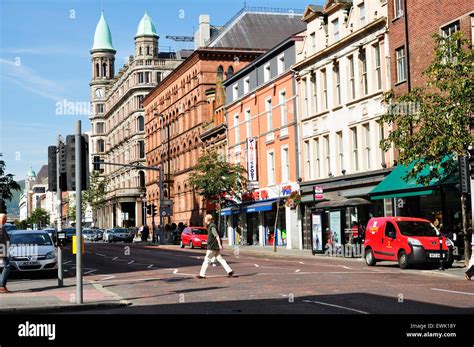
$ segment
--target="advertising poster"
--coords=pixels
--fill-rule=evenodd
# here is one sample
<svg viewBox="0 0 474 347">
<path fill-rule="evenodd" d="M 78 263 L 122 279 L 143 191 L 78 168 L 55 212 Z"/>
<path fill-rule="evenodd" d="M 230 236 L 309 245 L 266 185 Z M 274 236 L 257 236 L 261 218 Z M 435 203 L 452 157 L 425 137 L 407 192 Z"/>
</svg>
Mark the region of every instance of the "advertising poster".
<svg viewBox="0 0 474 347">
<path fill-rule="evenodd" d="M 322 221 L 321 214 L 316 214 L 315 212 L 312 216 L 312 248 L 314 252 L 322 252 L 323 250 L 322 229 Z"/>
<path fill-rule="evenodd" d="M 339 211 L 332 211 L 329 213 L 330 239 L 328 239 L 328 243 L 330 242 L 333 246 L 334 247 L 338 247 L 342 246 L 341 222 L 341 212 Z"/>
</svg>

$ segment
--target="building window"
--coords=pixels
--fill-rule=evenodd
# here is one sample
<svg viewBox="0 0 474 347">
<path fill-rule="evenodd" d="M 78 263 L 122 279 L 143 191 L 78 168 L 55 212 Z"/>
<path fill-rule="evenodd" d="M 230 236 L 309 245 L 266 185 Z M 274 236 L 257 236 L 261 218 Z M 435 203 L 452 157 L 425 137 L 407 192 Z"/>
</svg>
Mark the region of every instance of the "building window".
<svg viewBox="0 0 474 347">
<path fill-rule="evenodd" d="M 313 93 L 312 98 L 312 109 L 314 114 L 316 114 L 318 111 L 318 102 L 317 89 L 317 85 L 316 74 L 313 73 L 311 76 L 311 80 L 312 92 Z"/>
<path fill-rule="evenodd" d="M 283 149 L 282 147 L 282 182 L 288 182 L 289 180 L 289 151 L 288 147 L 284 147 Z"/>
<path fill-rule="evenodd" d="M 348 57 L 349 69 L 349 81 L 350 87 L 349 85 L 350 92 L 350 96 L 352 100 L 355 99 L 356 95 L 355 94 L 355 70 L 354 57 L 351 55 L 352 56 Z"/>
<path fill-rule="evenodd" d="M 278 75 L 283 73 L 285 69 L 285 62 L 284 53 L 282 53 L 282 54 L 278 56 L 278 67 L 277 65 L 278 71 Z"/>
<path fill-rule="evenodd" d="M 396 54 L 397 74 L 397 83 L 401 82 L 406 81 L 407 75 L 406 70 L 405 49 L 404 47 L 400 47 L 400 48 L 396 50 Z"/>
<path fill-rule="evenodd" d="M 96 104 L 96 113 L 99 114 L 103 114 L 104 112 L 104 104 Z"/>
<path fill-rule="evenodd" d="M 328 176 L 331 176 L 332 174 L 331 170 L 330 155 L 330 144 L 329 135 L 327 135 L 322 138 L 324 138 L 325 152 L 325 158 L 326 172 Z"/>
<path fill-rule="evenodd" d="M 321 72 L 322 85 L 323 95 L 323 106 L 325 110 L 328 109 L 328 102 L 327 83 L 327 78 L 326 69 L 322 69 Z"/>
<path fill-rule="evenodd" d="M 143 95 L 139 95 L 137 96 L 138 108 L 142 109 L 140 108 L 143 108 L 143 103 L 144 97 Z"/>
<path fill-rule="evenodd" d="M 310 144 L 309 140 L 307 140 L 304 142 L 304 146 L 305 166 L 305 175 L 307 180 L 312 178 L 311 173 L 311 161 Z"/>
<path fill-rule="evenodd" d="M 143 84 L 144 82 L 144 74 L 143 72 L 139 72 L 137 73 L 138 79 L 138 84 Z"/>
<path fill-rule="evenodd" d="M 338 159 L 338 171 L 342 172 L 344 169 L 343 144 L 343 136 L 342 131 L 338 131 L 340 132 L 336 132 L 337 145 Z"/>
<path fill-rule="evenodd" d="M 366 22 L 365 4 L 363 2 L 358 6 L 359 8 L 359 13 L 360 27 L 361 27 L 365 26 Z"/>
<path fill-rule="evenodd" d="M 97 151 L 98 153 L 102 153 L 105 152 L 105 141 L 101 139 L 100 138 L 97 142 Z"/>
<path fill-rule="evenodd" d="M 334 19 L 336 20 L 332 21 L 333 30 L 333 34 L 334 42 L 337 42 L 339 39 L 339 21 L 338 19 Z"/>
<path fill-rule="evenodd" d="M 219 66 L 217 70 L 217 79 L 218 81 L 222 81 L 223 80 L 224 70 L 222 66 Z"/>
<path fill-rule="evenodd" d="M 381 143 L 385 138 L 384 130 L 384 126 L 383 122 L 379 120 L 378 122 L 377 120 L 378 127 L 379 139 L 379 143 Z M 379 151 L 379 152 L 381 156 L 381 160 L 382 168 L 385 164 L 386 166 L 385 159 L 385 152 L 382 150 Z"/>
<path fill-rule="evenodd" d="M 229 78 L 233 76 L 234 72 L 234 68 L 231 66 L 229 66 L 227 70 L 227 78 Z"/>
<path fill-rule="evenodd" d="M 335 103 L 336 105 L 340 105 L 341 103 L 341 96 L 340 79 L 340 75 L 339 62 L 335 62 L 333 70 L 334 72 L 335 93 Z"/>
<path fill-rule="evenodd" d="M 377 90 L 383 89 L 382 88 L 382 83 L 381 66 L 380 49 L 380 45 L 378 42 L 374 47 L 374 56 L 375 68 L 376 84 Z"/>
<path fill-rule="evenodd" d="M 314 32 L 310 34 L 311 42 L 311 44 L 313 51 L 316 50 L 316 33 Z"/>
<path fill-rule="evenodd" d="M 452 23 L 447 26 L 443 27 L 441 30 L 442 37 L 447 38 L 451 37 L 453 34 L 460 30 L 460 28 L 459 21 L 455 21 L 457 22 Z M 453 57 L 452 52 L 448 51 L 447 53 L 446 51 L 446 56 L 443 60 L 444 63 L 451 62 L 453 61 Z"/>
<path fill-rule="evenodd" d="M 272 118 L 272 102 L 271 98 L 270 98 L 266 100 L 265 105 L 265 109 L 267 116 L 267 130 L 269 131 L 273 129 Z"/>
<path fill-rule="evenodd" d="M 138 131 L 140 131 L 140 132 L 145 130 L 144 118 L 143 116 L 139 116 L 137 119 L 138 125 Z"/>
<path fill-rule="evenodd" d="M 238 144 L 240 143 L 240 133 L 239 118 L 239 114 L 235 114 L 237 115 L 234 115 L 234 119 L 235 137 L 235 143 Z"/>
<path fill-rule="evenodd" d="M 238 97 L 238 83 L 237 83 L 233 85 L 233 100 L 235 101 Z"/>
<path fill-rule="evenodd" d="M 249 92 L 250 88 L 250 78 L 248 75 L 246 78 L 245 76 L 244 83 L 244 94 L 247 94 Z"/>
<path fill-rule="evenodd" d="M 304 78 L 303 80 L 302 89 L 303 87 L 303 92 L 304 106 L 305 116 L 308 117 L 309 115 L 309 109 L 308 90 L 308 83 L 307 78 Z"/>
<path fill-rule="evenodd" d="M 96 134 L 104 134 L 105 132 L 105 124 L 102 122 L 98 122 L 100 123 L 96 123 Z"/>
<path fill-rule="evenodd" d="M 271 70 L 270 63 L 268 63 L 264 65 L 264 82 L 266 82 L 270 80 L 271 78 Z"/>
<path fill-rule="evenodd" d="M 282 126 L 286 125 L 288 120 L 287 121 L 286 102 L 286 92 L 285 90 L 281 90 L 279 96 L 280 109 L 281 115 L 281 126 Z"/>
<path fill-rule="evenodd" d="M 315 159 L 315 172 L 317 178 L 321 177 L 321 172 L 320 153 L 319 142 L 319 138 L 314 138 L 313 141 L 313 147 Z"/>
<path fill-rule="evenodd" d="M 357 172 L 359 170 L 358 151 L 358 140 L 357 127 L 353 127 L 352 129 L 351 127 L 352 143 L 352 165 L 354 172 Z"/>
<path fill-rule="evenodd" d="M 267 154 L 268 175 L 268 185 L 270 186 L 275 184 L 275 162 L 274 153 L 273 151 L 269 151 Z"/>
<path fill-rule="evenodd" d="M 162 79 L 162 72 L 158 72 L 156 73 L 157 79 L 157 83 L 161 83 Z"/>
<path fill-rule="evenodd" d="M 399 18 L 399 17 L 403 16 L 403 12 L 402 1 L 404 0 L 394 0 L 394 16 L 395 18 Z"/>
<path fill-rule="evenodd" d="M 370 140 L 371 142 L 370 124 L 368 123 L 363 125 L 364 133 L 365 151 L 365 155 L 366 169 L 369 170 L 371 169 L 371 151 Z"/>
<path fill-rule="evenodd" d="M 361 69 L 361 75 L 362 91 L 364 95 L 368 95 L 368 88 L 367 69 L 367 63 L 366 52 L 365 48 L 359 52 L 359 56 Z"/>
<path fill-rule="evenodd" d="M 144 159 L 145 157 L 145 142 L 143 141 L 138 141 L 139 147 L 139 157 L 140 159 Z"/>
<path fill-rule="evenodd" d="M 246 131 L 247 138 L 251 137 L 251 116 L 250 109 L 247 109 L 245 112 Z"/>
</svg>

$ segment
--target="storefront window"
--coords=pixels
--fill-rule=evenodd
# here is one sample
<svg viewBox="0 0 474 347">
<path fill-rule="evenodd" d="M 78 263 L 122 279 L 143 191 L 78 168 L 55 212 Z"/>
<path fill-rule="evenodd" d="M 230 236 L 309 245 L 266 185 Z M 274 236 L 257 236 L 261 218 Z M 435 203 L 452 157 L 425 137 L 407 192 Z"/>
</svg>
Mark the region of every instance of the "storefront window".
<svg viewBox="0 0 474 347">
<path fill-rule="evenodd" d="M 264 217 L 265 221 L 264 225 L 265 227 L 265 245 L 273 245 L 274 243 L 275 234 L 274 229 L 275 231 L 276 208 L 274 210 L 266 212 Z M 277 236 L 277 245 L 282 246 L 286 245 L 287 240 L 286 239 L 286 218 L 284 210 L 280 210 L 278 214 L 277 231 L 278 231 Z"/>
</svg>

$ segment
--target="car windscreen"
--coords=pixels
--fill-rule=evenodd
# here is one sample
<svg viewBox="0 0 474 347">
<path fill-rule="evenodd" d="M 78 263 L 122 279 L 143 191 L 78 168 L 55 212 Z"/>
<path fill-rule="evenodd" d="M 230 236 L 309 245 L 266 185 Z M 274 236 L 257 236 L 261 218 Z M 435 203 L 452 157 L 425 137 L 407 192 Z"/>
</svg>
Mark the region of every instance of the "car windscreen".
<svg viewBox="0 0 474 347">
<path fill-rule="evenodd" d="M 16 225 L 6 224 L 4 224 L 4 228 L 6 232 L 7 231 L 17 230 L 17 229 Z"/>
<path fill-rule="evenodd" d="M 11 237 L 11 244 L 24 245 L 29 245 L 48 246 L 52 245 L 51 239 L 50 239 L 49 235 L 45 234 L 31 233 L 27 233 L 29 234 L 13 234 Z"/>
<path fill-rule="evenodd" d="M 401 233 L 406 236 L 417 236 L 434 237 L 439 236 L 437 231 L 432 224 L 428 222 L 408 221 L 398 221 L 397 224 L 399 228 Z"/>
<path fill-rule="evenodd" d="M 128 230 L 126 229 L 114 229 L 113 232 L 116 233 L 128 233 Z"/>
<path fill-rule="evenodd" d="M 62 231 L 66 233 L 66 235 L 71 236 L 69 235 L 74 235 L 76 234 L 76 230 L 74 229 L 66 229 Z"/>
<path fill-rule="evenodd" d="M 206 229 L 202 229 L 194 228 L 193 227 L 192 232 L 195 235 L 207 235 L 207 233 L 208 233 Z"/>
</svg>

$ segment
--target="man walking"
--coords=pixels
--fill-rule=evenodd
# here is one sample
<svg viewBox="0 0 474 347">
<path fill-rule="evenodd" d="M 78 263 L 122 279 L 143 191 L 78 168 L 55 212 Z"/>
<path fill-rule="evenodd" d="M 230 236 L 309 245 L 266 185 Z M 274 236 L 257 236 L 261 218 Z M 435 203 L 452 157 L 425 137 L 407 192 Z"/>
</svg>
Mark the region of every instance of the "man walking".
<svg viewBox="0 0 474 347">
<path fill-rule="evenodd" d="M 3 269 L 0 274 L 0 293 L 9 293 L 9 291 L 6 287 L 7 282 L 10 268 L 10 265 L 8 255 L 8 249 L 10 238 L 4 227 L 8 216 L 4 213 L 0 213 L 0 260 L 4 260 L 2 262 Z"/>
<path fill-rule="evenodd" d="M 200 274 L 196 277 L 200 279 L 206 278 L 206 272 L 209 265 L 214 257 L 224 268 L 227 273 L 228 277 L 233 277 L 234 272 L 229 266 L 226 261 L 222 258 L 221 253 L 223 249 L 222 243 L 215 224 L 213 222 L 213 216 L 209 214 L 205 216 L 205 222 L 207 227 L 208 235 L 207 251 L 201 269 Z"/>
</svg>

